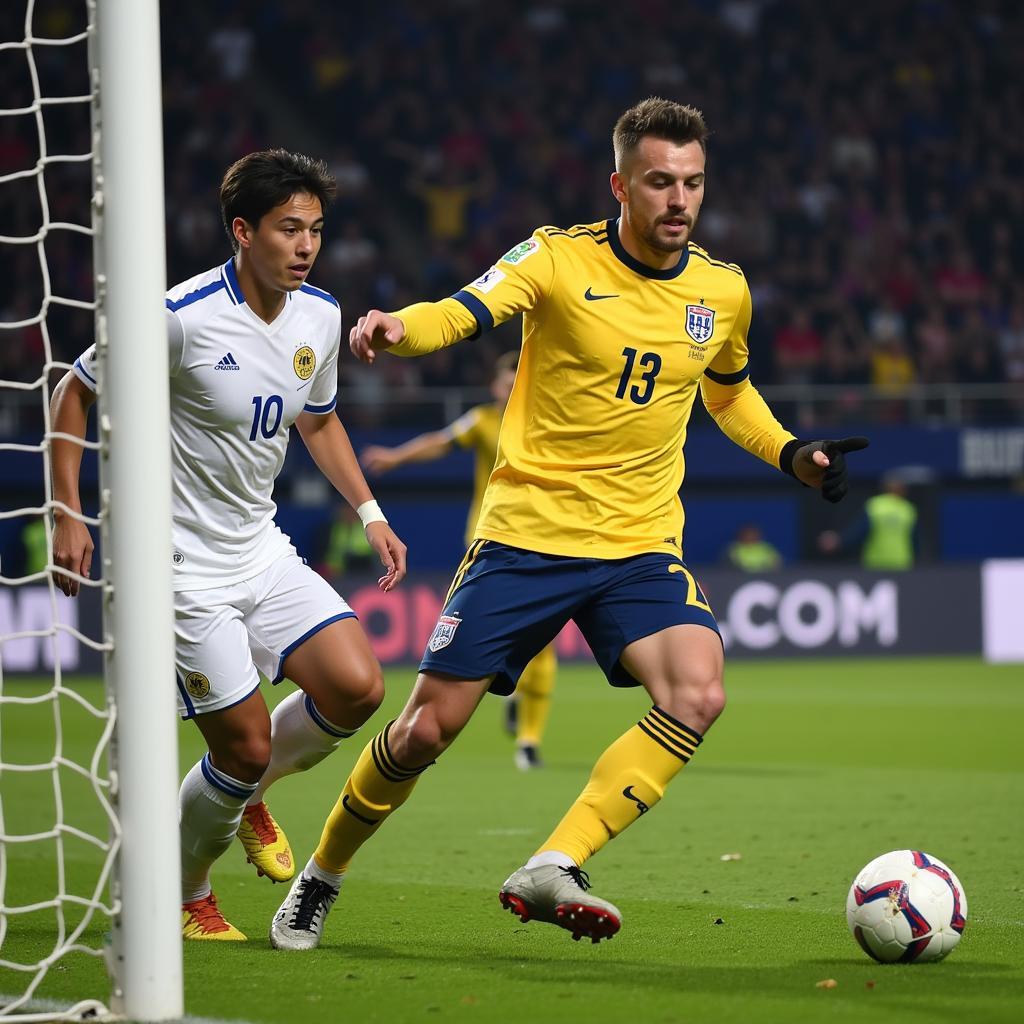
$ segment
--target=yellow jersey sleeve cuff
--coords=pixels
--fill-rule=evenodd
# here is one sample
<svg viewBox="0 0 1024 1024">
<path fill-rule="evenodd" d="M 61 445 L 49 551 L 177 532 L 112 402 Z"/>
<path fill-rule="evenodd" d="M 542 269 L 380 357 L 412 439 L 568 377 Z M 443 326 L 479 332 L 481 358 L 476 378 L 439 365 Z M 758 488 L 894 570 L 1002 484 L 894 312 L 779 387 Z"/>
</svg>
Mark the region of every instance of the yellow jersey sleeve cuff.
<svg viewBox="0 0 1024 1024">
<path fill-rule="evenodd" d="M 729 373 L 722 373 L 709 368 L 705 370 L 704 376 L 719 385 L 726 386 L 732 386 L 740 383 L 747 379 L 750 374 L 749 365 L 746 365 L 739 370 Z"/>
<path fill-rule="evenodd" d="M 410 305 L 393 313 L 404 324 L 405 336 L 401 342 L 387 350 L 399 356 L 413 356 L 425 354 L 448 346 L 468 337 L 474 337 L 479 333 L 477 321 L 464 304 L 454 298 L 447 298 L 434 303 L 423 302 Z"/>
<path fill-rule="evenodd" d="M 453 295 L 451 299 L 461 304 L 474 318 L 476 325 L 476 329 L 468 338 L 473 339 L 490 330 L 494 327 L 494 317 L 484 302 L 475 295 L 466 289 L 462 289 Z"/>
</svg>

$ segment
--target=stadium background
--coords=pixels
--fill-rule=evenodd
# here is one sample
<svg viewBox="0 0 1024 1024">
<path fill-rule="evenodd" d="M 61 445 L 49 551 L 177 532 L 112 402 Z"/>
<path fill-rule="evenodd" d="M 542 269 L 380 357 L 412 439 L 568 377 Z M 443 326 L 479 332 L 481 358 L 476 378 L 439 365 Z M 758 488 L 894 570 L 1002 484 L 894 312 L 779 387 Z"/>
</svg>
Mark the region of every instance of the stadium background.
<svg viewBox="0 0 1024 1024">
<path fill-rule="evenodd" d="M 715 256 L 742 264 L 753 292 L 752 377 L 786 424 L 803 437 L 864 432 L 874 444 L 854 461 L 852 494 L 838 509 L 812 498 L 726 441 L 697 404 L 687 449 L 685 557 L 711 578 L 740 526 L 754 521 L 794 571 L 842 573 L 857 549 L 826 560 L 814 543 L 822 530 L 849 526 L 886 473 L 901 473 L 920 512 L 918 565 L 967 567 L 1024 553 L 1024 144 L 1010 126 L 1023 104 L 1015 59 L 1024 40 L 1024 14 L 1015 3 L 868 2 L 834 8 L 807 0 L 695 0 L 685 5 L 649 0 L 623 8 L 584 2 L 520 4 L 456 2 L 328 5 L 298 0 L 292 4 L 226 2 L 165 4 L 162 17 L 168 276 L 173 283 L 223 259 L 229 250 L 218 218 L 217 187 L 225 166 L 251 149 L 280 144 L 325 157 L 341 186 L 313 280 L 339 297 L 346 327 L 363 311 L 452 293 L 540 223 L 571 224 L 617 213 L 608 190 L 610 126 L 624 107 L 652 92 L 701 106 L 711 127 L 708 194 L 695 238 Z M 384 359 L 371 371 L 342 354 L 339 409 L 358 449 L 441 426 L 486 395 L 493 357 L 519 344 L 518 319 L 475 341 L 419 360 Z M 438 463 L 407 467 L 371 483 L 409 549 L 412 567 L 434 588 L 462 555 L 463 516 L 471 485 L 472 456 L 459 451 Z M 331 497 L 301 445 L 295 444 L 277 490 L 281 524 L 312 559 L 332 512 Z M 22 319 L 39 309 L 44 281 L 34 251 L 2 247 L 0 309 L 4 320 Z M 54 289 L 87 299 L 92 291 L 89 239 L 58 231 L 45 244 Z M 88 197 L 88 165 L 54 165 L 46 175 L 52 218 L 82 218 Z M 42 362 L 42 334 L 34 327 L 3 334 L 0 378 L 32 379 Z M 71 361 L 92 340 L 90 314 L 51 307 L 49 327 L 57 357 Z M 1 118 L 0 163 L 5 171 L 31 166 L 38 155 L 32 118 Z M 40 502 L 38 458 L 9 454 L 0 473 L 11 508 Z M 36 441 L 42 428 L 37 399 L 6 391 L 0 417 L 2 435 Z M 40 217 L 34 181 L 0 195 L 3 232 L 32 232 Z M 84 92 L 84 65 L 41 49 L 41 72 L 52 94 Z M 82 15 L 72 0 L 39 0 L 36 30 L 58 36 Z M 25 559 L 21 519 L 0 521 L 0 558 L 11 575 Z M 0 86 L 14 105 L 28 86 L 19 65 L 0 63 Z M 82 127 L 56 107 L 46 112 L 48 131 L 81 137 Z M 23 12 L 5 4 L 5 38 L 17 36 Z M 32 611 L 11 606 L 4 614 L 25 619 Z"/>
<path fill-rule="evenodd" d="M 733 638 L 728 661 L 729 710 L 669 801 L 601 853 L 593 875 L 630 921 L 614 942 L 594 948 L 496 914 L 495 886 L 572 799 L 596 752 L 645 711 L 642 693 L 610 690 L 587 662 L 561 664 L 542 772 L 519 774 L 498 734 L 496 708 L 484 707 L 347 883 L 341 911 L 313 959 L 283 962 L 262 940 L 281 892 L 255 879 L 237 849 L 217 863 L 216 884 L 252 941 L 235 950 L 186 943 L 186 1006 L 195 1019 L 503 1022 L 524 1013 L 539 1023 L 642 1019 L 672 1024 L 883 1019 L 898 1024 L 956 1017 L 1017 1024 L 1024 981 L 1024 904 L 1019 877 L 1021 666 L 983 663 L 984 609 L 995 607 L 1020 648 L 1024 450 L 1024 183 L 1019 122 L 1024 16 L 1014 2 L 866 1 L 854 5 L 738 0 L 632 3 L 393 2 L 388 5 L 170 0 L 163 5 L 168 276 L 177 281 L 227 257 L 215 192 L 223 168 L 244 151 L 277 143 L 328 157 L 343 187 L 314 280 L 340 297 L 347 325 L 365 308 L 449 294 L 541 222 L 570 223 L 615 214 L 607 192 L 610 124 L 623 107 L 652 91 L 704 107 L 712 127 L 710 188 L 697 238 L 717 256 L 741 262 L 755 291 L 754 380 L 800 433 L 867 432 L 874 443 L 854 464 L 854 493 L 834 509 L 729 444 L 698 410 L 687 454 L 688 553 Z M 2 695 L 39 703 L 3 705 L 0 801 L 5 835 L 48 832 L 56 821 L 106 834 L 93 790 L 64 763 L 63 803 L 49 774 L 8 771 L 54 758 L 90 765 L 103 727 L 76 700 L 103 706 L 103 681 L 61 634 L 62 676 L 51 672 L 52 643 L 32 636 L 2 644 Z M 850 878 L 871 856 L 914 844 L 954 865 L 971 897 L 971 920 L 963 946 L 940 968 L 883 970 L 862 956 L 846 931 L 842 907 Z M 366 605 L 362 615 L 389 663 L 383 720 L 397 712 L 415 675 L 411 664 L 460 548 L 470 460 L 458 457 L 376 481 L 382 502 L 411 547 L 415 573 L 386 612 Z M 448 353 L 421 361 L 382 360 L 374 374 L 343 358 L 341 408 L 359 446 L 438 426 L 483 397 L 490 359 L 519 343 L 516 323 Z M 890 470 L 908 479 L 923 519 L 920 567 L 884 575 L 820 560 L 813 541 L 822 527 L 844 527 Z M 347 745 L 320 770 L 282 781 L 276 800 L 297 850 L 310 849 L 359 745 Z M 331 505 L 297 444 L 279 491 L 283 523 L 310 551 Z M 5 845 L 3 900 L 46 903 L 56 890 L 55 843 Z M 33 247 L 0 246 L 0 320 L 18 320 L 39 311 L 44 282 Z M 93 291 L 89 239 L 54 231 L 44 246 L 54 292 L 89 299 Z M 744 576 L 720 567 L 723 546 L 751 518 L 787 556 L 784 571 Z M 71 955 L 52 967 L 38 996 L 63 1002 L 110 991 L 101 960 Z M 90 191 L 87 165 L 52 164 L 45 172 L 51 219 L 85 220 Z M 0 635 L 52 626 L 48 588 L 0 587 Z M 26 964 L 51 954 L 54 918 L 45 909 L 0 934 L 3 957 Z M 0 464 L 2 510 L 40 503 L 40 458 L 5 452 Z M 46 95 L 86 92 L 84 49 L 36 52 Z M 38 330 L 0 333 L 0 379 L 34 380 L 43 356 Z M 33 233 L 42 220 L 34 181 L 0 187 L 0 235 Z M 38 155 L 32 117 L 0 116 L 0 175 L 32 167 Z M 47 320 L 58 358 L 71 360 L 92 340 L 91 314 L 52 306 Z M 2 390 L 0 438 L 40 440 L 39 401 Z M 37 33 L 56 37 L 82 27 L 82 0 L 34 0 Z M 86 152 L 90 139 L 66 109 L 44 111 L 53 152 Z M 0 53 L 0 107 L 19 108 L 31 94 L 22 62 Z M 78 892 L 91 891 L 97 852 L 68 839 L 67 868 Z M 0 519 L 2 573 L 18 574 L 22 521 Z M 23 38 L 24 2 L 0 3 L 0 40 Z M 98 638 L 98 607 L 85 598 L 58 607 Z M 199 731 L 181 726 L 181 766 L 202 755 Z M 0 1002 L 25 979 L 0 970 Z M 373 593 L 356 578 L 340 584 L 352 598 Z M 107 923 L 95 921 L 90 938 L 102 947 Z"/>
</svg>

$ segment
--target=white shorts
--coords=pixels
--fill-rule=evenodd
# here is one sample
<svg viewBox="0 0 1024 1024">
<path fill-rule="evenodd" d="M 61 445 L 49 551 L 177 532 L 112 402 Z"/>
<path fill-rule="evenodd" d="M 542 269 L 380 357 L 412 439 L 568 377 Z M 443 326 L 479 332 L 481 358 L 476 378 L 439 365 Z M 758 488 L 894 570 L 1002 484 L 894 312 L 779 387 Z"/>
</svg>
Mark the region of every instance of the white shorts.
<svg viewBox="0 0 1024 1024">
<path fill-rule="evenodd" d="M 334 621 L 356 616 L 350 607 L 324 579 L 292 551 L 252 579 L 220 588 L 177 592 L 175 598 L 176 668 L 179 712 L 184 719 L 229 707 L 247 698 L 259 685 L 258 671 L 275 685 L 283 676 L 283 661 L 306 640 Z"/>
</svg>

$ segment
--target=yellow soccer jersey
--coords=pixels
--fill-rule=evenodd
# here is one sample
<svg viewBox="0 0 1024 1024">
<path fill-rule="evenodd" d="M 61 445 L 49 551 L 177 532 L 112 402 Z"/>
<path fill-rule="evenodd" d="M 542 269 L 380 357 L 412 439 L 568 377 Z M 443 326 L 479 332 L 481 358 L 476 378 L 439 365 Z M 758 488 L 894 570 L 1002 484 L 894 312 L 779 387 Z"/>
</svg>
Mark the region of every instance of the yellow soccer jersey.
<svg viewBox="0 0 1024 1024">
<path fill-rule="evenodd" d="M 501 413 L 494 404 L 485 404 L 470 409 L 446 429 L 445 433 L 460 447 L 473 449 L 475 456 L 473 497 L 467 519 L 466 540 L 467 547 L 474 537 L 486 487 L 497 456 L 501 418 Z"/>
<path fill-rule="evenodd" d="M 704 250 L 691 243 L 673 268 L 658 271 L 636 260 L 621 246 L 616 219 L 566 229 L 542 227 L 456 295 L 436 303 L 419 303 L 399 311 L 407 336 L 392 351 L 400 355 L 422 354 L 474 335 L 523 312 L 523 342 L 515 384 L 501 424 L 498 452 L 483 502 L 475 536 L 540 552 L 567 556 L 615 558 L 653 551 L 680 552 L 683 512 L 678 493 L 684 474 L 683 448 L 691 409 L 699 384 L 715 420 L 732 439 L 776 467 L 783 444 L 793 437 L 778 424 L 748 379 L 747 336 L 751 316 L 750 291 L 739 267 L 711 259 Z"/>
</svg>

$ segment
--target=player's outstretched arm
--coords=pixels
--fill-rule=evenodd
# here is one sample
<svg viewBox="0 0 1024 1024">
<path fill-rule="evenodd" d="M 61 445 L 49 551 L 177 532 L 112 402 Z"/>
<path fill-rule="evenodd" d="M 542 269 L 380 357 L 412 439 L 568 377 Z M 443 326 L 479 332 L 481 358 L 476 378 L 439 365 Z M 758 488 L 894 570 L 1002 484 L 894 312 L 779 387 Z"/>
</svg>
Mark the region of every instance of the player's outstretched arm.
<svg viewBox="0 0 1024 1024">
<path fill-rule="evenodd" d="M 385 350 L 401 342 L 405 336 L 405 326 L 399 318 L 378 310 L 372 310 L 359 318 L 356 325 L 351 329 L 349 341 L 352 353 L 361 361 L 369 365 L 375 361 L 377 351 Z"/>
<path fill-rule="evenodd" d="M 50 403 L 51 419 L 54 433 L 85 439 L 89 411 L 97 396 L 70 370 L 55 387 Z M 89 578 L 94 545 L 88 526 L 60 507 L 54 509 L 53 547 L 55 564 L 83 577 Z M 56 438 L 52 442 L 52 466 L 54 497 L 57 502 L 74 512 L 81 513 L 79 481 L 83 447 L 72 440 Z M 70 576 L 55 573 L 55 581 L 65 595 L 74 597 L 79 593 L 80 581 Z"/>
<path fill-rule="evenodd" d="M 347 502 L 356 510 L 370 502 L 373 509 L 377 507 L 345 430 L 337 416 L 333 414 L 321 415 L 303 412 L 296 420 L 296 426 L 309 452 L 320 470 Z M 406 547 L 382 517 L 374 521 L 364 521 L 367 539 L 379 556 L 385 572 L 378 584 L 385 593 L 393 588 L 406 576 Z"/>
<path fill-rule="evenodd" d="M 400 583 L 407 573 L 407 549 L 385 520 L 366 523 L 365 531 L 368 542 L 377 553 L 384 568 L 384 574 L 378 581 L 379 588 L 384 592 L 388 592 Z"/>
<path fill-rule="evenodd" d="M 785 445 L 780 456 L 780 468 L 808 486 L 820 489 L 824 498 L 833 503 L 840 501 L 848 491 L 846 454 L 865 449 L 869 444 L 869 439 L 861 435 L 837 440 L 818 440 L 809 442 L 794 439 Z"/>
<path fill-rule="evenodd" d="M 396 447 L 368 446 L 361 452 L 360 461 L 364 469 L 371 474 L 379 475 L 409 463 L 434 461 L 449 453 L 454 445 L 449 434 L 443 430 L 421 434 Z"/>
</svg>

